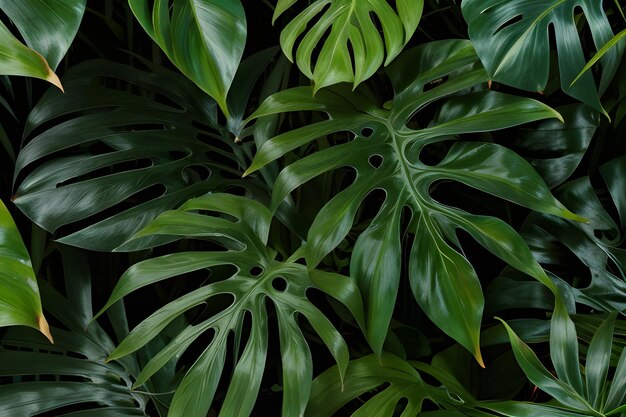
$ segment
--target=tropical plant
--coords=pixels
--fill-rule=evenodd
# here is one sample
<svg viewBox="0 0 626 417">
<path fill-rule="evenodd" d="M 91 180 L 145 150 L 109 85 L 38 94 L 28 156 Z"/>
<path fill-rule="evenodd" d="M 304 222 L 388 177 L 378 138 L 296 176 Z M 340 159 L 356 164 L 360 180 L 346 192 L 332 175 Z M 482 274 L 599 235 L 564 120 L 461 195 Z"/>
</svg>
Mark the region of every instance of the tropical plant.
<svg viewBox="0 0 626 417">
<path fill-rule="evenodd" d="M 339 0 L 242 2 L 238 0 L 62 0 L 0 1 L 0 198 L 0 414 L 15 416 L 302 416 L 559 417 L 625 415 L 626 267 L 623 226 L 626 221 L 626 147 L 621 139 L 626 131 L 626 78 L 622 73 L 625 18 L 619 1 Z"/>
</svg>

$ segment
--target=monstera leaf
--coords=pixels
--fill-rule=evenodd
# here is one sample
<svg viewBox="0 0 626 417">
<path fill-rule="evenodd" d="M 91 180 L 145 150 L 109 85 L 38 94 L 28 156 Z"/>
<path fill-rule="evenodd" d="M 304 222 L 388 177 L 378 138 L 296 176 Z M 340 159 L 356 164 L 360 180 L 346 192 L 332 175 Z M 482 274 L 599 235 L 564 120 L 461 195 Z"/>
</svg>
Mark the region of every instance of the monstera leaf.
<svg viewBox="0 0 626 417">
<path fill-rule="evenodd" d="M 314 267 L 343 240 L 350 230 L 359 207 L 366 196 L 375 190 L 383 190 L 386 196 L 373 220 L 357 239 L 350 264 L 350 274 L 359 284 L 366 306 L 366 334 L 375 352 L 380 354 L 393 310 L 401 274 L 403 210 L 408 207 L 412 214 L 406 230 L 414 236 L 414 244 L 404 250 L 409 253 L 409 278 L 415 299 L 433 322 L 467 349 L 481 362 L 479 335 L 483 305 L 483 296 L 476 273 L 462 253 L 455 229 L 462 228 L 487 249 L 514 267 L 552 286 L 519 235 L 508 225 L 497 218 L 474 215 L 439 203 L 430 196 L 430 189 L 440 180 L 456 181 L 538 211 L 577 220 L 582 219 L 564 208 L 550 193 L 542 179 L 526 161 L 505 147 L 483 142 L 455 142 L 439 163 L 428 165 L 419 158 L 426 146 L 450 140 L 463 133 L 489 131 L 547 118 L 560 118 L 559 113 L 536 101 L 488 91 L 467 91 L 489 79 L 469 41 L 453 40 L 430 43 L 406 52 L 389 70 L 396 94 L 388 109 L 381 108 L 363 95 L 351 95 L 339 89 L 321 91 L 312 99 L 311 89 L 302 87 L 284 91 L 269 97 L 251 117 L 256 118 L 281 112 L 311 110 L 327 114 L 327 119 L 276 136 L 261 147 L 246 174 L 251 173 L 292 150 L 323 136 L 339 132 L 351 132 L 351 139 L 303 158 L 286 167 L 277 178 L 272 196 L 272 207 L 276 208 L 292 190 L 321 173 L 348 165 L 357 172 L 354 182 L 328 202 L 315 219 L 308 233 L 307 265 Z M 438 107 L 434 118 L 429 116 L 436 101 L 455 94 Z"/>
<path fill-rule="evenodd" d="M 506 0 L 463 0 L 462 5 L 463 15 L 469 26 L 469 35 L 491 79 L 519 88 L 534 91 L 544 91 L 548 80 L 550 64 L 550 49 L 549 26 L 553 26 L 558 56 L 561 87 L 567 94 L 589 105 L 599 111 L 604 112 L 592 74 L 588 72 L 582 74 L 575 84 L 571 84 L 585 65 L 586 59 L 576 25 L 575 12 L 580 9 L 588 22 L 596 49 L 601 49 L 614 35 L 601 3 L 594 0 L 522 0 L 513 2 Z M 604 55 L 601 61 L 603 69 L 599 90 L 600 95 L 605 91 L 617 70 L 621 59 L 623 48 L 613 48 Z"/>
<path fill-rule="evenodd" d="M 373 75 L 383 63 L 387 65 L 398 55 L 414 33 L 421 17 L 424 4 L 424 0 L 399 0 L 395 2 L 396 10 L 385 0 L 318 0 L 313 2 L 290 22 L 281 32 L 280 43 L 285 54 L 293 63 L 293 53 L 295 45 L 302 33 L 306 32 L 299 42 L 296 53 L 296 62 L 301 72 L 314 82 L 314 92 L 324 87 L 342 82 L 352 83 L 355 87 Z M 274 14 L 274 21 L 298 0 L 278 0 Z M 312 64 L 313 55 L 321 41 L 322 45 L 316 59 Z M 380 34 L 375 22 L 374 16 L 380 23 L 382 34 Z M 322 41 L 327 32 L 328 36 Z"/>
<path fill-rule="evenodd" d="M 406 361 L 388 353 L 383 353 L 381 358 L 371 355 L 351 361 L 344 379 L 335 366 L 325 371 L 314 380 L 311 398 L 306 415 L 312 417 L 330 417 L 343 406 L 358 398 L 362 403 L 358 409 L 352 416 L 392 417 L 401 412 L 403 417 L 429 416 L 428 412 L 422 410 L 423 400 L 428 400 L 443 408 L 448 409 L 450 414 L 432 414 L 449 417 L 467 415 L 457 411 L 451 411 L 456 408 L 460 409 L 469 408 L 476 402 L 468 392 L 450 375 L 445 371 L 423 363 Z M 431 386 L 422 379 L 420 372 L 424 372 L 441 383 L 440 387 Z M 373 391 L 379 391 L 365 400 L 359 397 Z M 401 400 L 405 400 L 404 404 L 400 407 Z"/>
<path fill-rule="evenodd" d="M 571 289 L 577 301 L 588 305 L 597 310 L 609 312 L 614 310 L 623 311 L 626 307 L 626 285 L 622 277 L 626 274 L 626 253 L 621 246 L 623 239 L 623 225 L 626 218 L 626 200 L 622 184 L 626 176 L 626 158 L 620 157 L 601 166 L 600 172 L 607 185 L 609 198 L 601 200 L 588 177 L 583 177 L 566 183 L 556 191 L 559 198 L 590 220 L 588 224 L 571 223 L 564 220 L 535 213 L 530 216 L 522 230 L 522 234 L 527 241 L 536 258 L 549 269 L 555 268 L 554 273 L 559 274 L 558 266 L 575 262 L 581 263 L 589 272 L 591 280 L 588 286 L 579 289 L 575 284 Z M 619 219 L 615 221 L 608 211 L 616 211 Z M 566 277 L 568 282 L 575 277 Z"/>
<path fill-rule="evenodd" d="M 65 78 L 67 92 L 48 91 L 32 111 L 26 123 L 25 136 L 31 139 L 19 154 L 16 163 L 16 179 L 19 185 L 13 200 L 21 210 L 44 229 L 55 233 L 61 242 L 95 250 L 113 250 L 161 212 L 177 207 L 190 198 L 240 181 L 238 149 L 227 131 L 216 124 L 216 107 L 213 101 L 182 76 L 156 66 L 145 70 L 106 61 L 90 61 L 73 68 Z M 104 86 L 114 79 L 122 88 L 116 89 Z"/>
<path fill-rule="evenodd" d="M 161 48 L 172 62 L 190 79 L 209 95 L 215 99 L 224 113 L 229 114 L 226 100 L 227 94 L 236 72 L 244 50 L 247 29 L 244 10 L 239 0 L 161 0 L 153 2 L 146 0 L 129 0 L 129 4 L 136 18 L 149 35 Z"/>
<path fill-rule="evenodd" d="M 128 417 L 147 416 L 146 409 L 149 399 L 146 393 L 132 392 L 132 380 L 137 374 L 137 356 L 128 357 L 124 363 L 106 363 L 107 354 L 115 348 L 115 342 L 98 323 L 89 323 L 93 314 L 91 308 L 91 280 L 88 261 L 82 252 L 62 250 L 65 273 L 64 281 L 69 295 L 63 296 L 46 281 L 40 281 L 45 310 L 61 324 L 50 328 L 56 343 L 52 345 L 37 333 L 27 328 L 9 328 L 0 341 L 0 414 L 8 416 L 23 416 L 46 415 L 81 417 Z M 112 314 L 111 324 L 121 332 L 128 326 L 124 314 Z"/>
<path fill-rule="evenodd" d="M 302 416 L 309 396 L 312 376 L 312 360 L 310 351 L 296 316 L 302 315 L 326 345 L 337 362 L 341 374 L 345 373 L 349 357 L 346 343 L 325 315 L 306 298 L 307 288 L 319 288 L 343 302 L 360 319 L 362 306 L 357 288 L 349 278 L 312 269 L 296 262 L 298 255 L 284 261 L 277 261 L 275 251 L 266 246 L 272 215 L 268 209 L 256 201 L 228 194 L 211 194 L 188 201 L 179 210 L 163 213 L 139 233 L 138 237 L 153 234 L 211 240 L 226 249 L 176 253 L 140 262 L 129 269 L 117 284 L 105 309 L 134 290 L 172 277 L 221 265 L 232 265 L 237 268 L 234 274 L 201 287 L 167 304 L 138 325 L 110 356 L 110 360 L 121 358 L 144 346 L 173 320 L 188 310 L 203 303 L 211 303 L 218 295 L 230 295 L 231 303 L 186 328 L 149 361 L 136 380 L 135 386 L 141 386 L 165 364 L 173 358 L 179 358 L 195 340 L 205 333 L 212 333 L 211 340 L 181 381 L 170 406 L 169 417 L 205 417 L 211 405 L 224 368 L 229 337 L 234 334 L 235 346 L 242 346 L 242 352 L 235 352 L 236 362 L 219 416 L 248 416 L 252 411 L 262 380 L 268 348 L 268 301 L 274 305 L 278 324 L 283 371 L 283 416 Z M 249 337 L 243 334 L 243 323 L 248 320 Z"/>
<path fill-rule="evenodd" d="M 563 116 L 564 122 L 553 119 L 542 121 L 533 126 L 513 129 L 493 136 L 499 138 L 501 143 L 511 146 L 514 150 L 526 158 L 540 174 L 551 189 L 566 181 L 579 165 L 600 123 L 600 114 L 584 104 L 578 103 L 571 105 L 555 108 Z"/>
</svg>

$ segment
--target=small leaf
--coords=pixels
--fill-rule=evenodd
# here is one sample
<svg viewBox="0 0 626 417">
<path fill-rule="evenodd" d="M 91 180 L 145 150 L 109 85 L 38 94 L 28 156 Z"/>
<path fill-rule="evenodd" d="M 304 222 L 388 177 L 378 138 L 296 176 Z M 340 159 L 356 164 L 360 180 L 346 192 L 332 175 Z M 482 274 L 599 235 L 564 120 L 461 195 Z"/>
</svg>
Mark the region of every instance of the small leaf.
<svg viewBox="0 0 626 417">
<path fill-rule="evenodd" d="M 26 76 L 46 80 L 62 90 L 63 88 L 59 79 L 42 56 L 35 51 L 25 46 L 16 38 L 12 34 L 2 22 L 0 22 L 0 75 L 11 75 Z"/>
<path fill-rule="evenodd" d="M 515 333 L 503 320 L 497 318 L 505 327 L 509 336 L 515 357 L 518 363 L 530 381 L 540 389 L 552 396 L 564 405 L 588 412 L 594 413 L 593 408 L 570 386 L 556 378 L 544 367 L 535 354 Z"/>
<path fill-rule="evenodd" d="M 37 281 L 33 270 L 28 252 L 21 238 L 18 229 L 4 203 L 0 200 L 0 326 L 25 325 L 39 330 L 53 343 L 53 339 L 48 324 L 43 314 Z"/>
<path fill-rule="evenodd" d="M 589 402 L 595 409 L 600 409 L 602 398 L 601 394 L 604 390 L 610 362 L 613 340 L 613 329 L 617 313 L 613 311 L 609 316 L 601 325 L 597 330 L 593 337 L 589 346 L 585 367 L 587 394 L 587 398 Z"/>
<path fill-rule="evenodd" d="M 244 10 L 239 0 L 163 0 L 154 2 L 152 12 L 149 0 L 129 0 L 129 4 L 134 14 L 144 29 L 163 50 L 170 60 L 190 79 L 209 95 L 215 99 L 225 115 L 229 115 L 227 104 L 227 95 L 243 53 L 247 30 Z"/>
<path fill-rule="evenodd" d="M 594 65 L 612 48 L 614 48 L 623 37 L 626 36 L 626 28 L 613 37 L 601 48 L 597 52 L 583 68 L 580 72 L 571 83 L 570 87 L 580 79 L 586 71 L 587 71 Z"/>
</svg>

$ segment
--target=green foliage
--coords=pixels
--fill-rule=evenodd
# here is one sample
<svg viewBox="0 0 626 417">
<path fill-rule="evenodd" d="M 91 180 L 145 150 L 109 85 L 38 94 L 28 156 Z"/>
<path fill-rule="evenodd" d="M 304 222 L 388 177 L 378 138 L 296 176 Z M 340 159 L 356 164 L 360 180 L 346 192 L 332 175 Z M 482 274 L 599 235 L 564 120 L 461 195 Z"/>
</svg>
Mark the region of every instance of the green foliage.
<svg viewBox="0 0 626 417">
<path fill-rule="evenodd" d="M 224 113 L 228 115 L 226 97 L 234 77 L 243 52 L 246 36 L 246 22 L 243 7 L 238 0 L 159 0 L 152 2 L 145 0 L 129 0 L 129 4 L 138 21 L 150 36 L 162 49 L 171 61 L 189 78 L 210 96 L 214 98 Z M 150 6 L 153 2 L 152 11 Z"/>
<path fill-rule="evenodd" d="M 52 341 L 47 322 L 43 314 L 38 287 L 28 252 L 22 240 L 18 230 L 11 216 L 4 203 L 0 200 L 0 292 L 3 296 L 0 300 L 0 326 L 22 325 L 31 327 L 39 330 Z"/>
<path fill-rule="evenodd" d="M 255 2 L 204 0 L 0 1 L 0 75 L 0 101 L 0 198 L 16 207 L 0 206 L 0 410 L 1 416 L 206 417 L 254 416 L 455 417 L 619 416 L 625 414 L 626 374 L 626 249 L 624 245 L 626 158 L 626 78 L 621 72 L 625 17 L 618 1 L 338 0 Z M 60 83 L 53 69 L 61 75 L 65 93 L 18 74 Z"/>
<path fill-rule="evenodd" d="M 357 1 L 353 0 L 317 0 L 290 21 L 281 32 L 280 43 L 285 54 L 293 63 L 294 47 L 298 42 L 295 57 L 298 67 L 302 73 L 314 82 L 314 92 L 327 86 L 343 82 L 353 83 L 354 89 L 362 82 L 372 76 L 382 64 L 387 65 L 397 56 L 409 41 L 416 30 L 423 11 L 424 1 L 400 0 L 396 2 L 397 11 L 384 0 Z M 272 21 L 274 21 L 298 0 L 278 0 Z M 316 60 L 312 64 L 312 56 L 321 40 L 324 44 L 319 51 Z M 382 36 L 378 32 L 373 16 L 379 21 L 382 28 Z M 323 14 L 309 29 L 308 26 L 318 14 Z M 302 32 L 306 32 L 303 38 L 298 40 Z M 327 31 L 329 35 L 322 41 Z"/>
<path fill-rule="evenodd" d="M 560 80 L 562 88 L 566 93 L 600 111 L 604 111 L 600 102 L 599 97 L 608 87 L 620 64 L 623 48 L 614 48 L 602 57 L 603 71 L 598 94 L 593 77 L 589 73 L 583 74 L 577 84 L 571 85 L 573 81 L 585 64 L 585 57 L 574 18 L 574 9 L 580 6 L 590 26 L 594 44 L 599 49 L 613 37 L 613 31 L 601 3 L 594 1 L 560 0 L 526 0 L 511 2 L 500 0 L 465 0 L 462 5 L 464 16 L 469 26 L 469 35 L 482 61 L 493 80 L 531 91 L 544 91 L 549 78 L 550 52 L 548 25 L 552 25 L 558 54 Z M 532 67 L 532 71 L 525 70 Z"/>
</svg>

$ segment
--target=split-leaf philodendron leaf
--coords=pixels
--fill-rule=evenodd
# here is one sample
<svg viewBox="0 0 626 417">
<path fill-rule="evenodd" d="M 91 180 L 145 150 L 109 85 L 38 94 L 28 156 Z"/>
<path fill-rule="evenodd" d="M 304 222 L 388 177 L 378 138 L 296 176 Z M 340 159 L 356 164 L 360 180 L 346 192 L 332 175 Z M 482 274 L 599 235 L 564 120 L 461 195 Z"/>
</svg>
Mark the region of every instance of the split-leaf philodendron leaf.
<svg viewBox="0 0 626 417">
<path fill-rule="evenodd" d="M 118 359 L 143 347 L 171 322 L 185 312 L 220 295 L 229 295 L 232 301 L 223 309 L 186 328 L 149 361 L 138 377 L 135 386 L 140 386 L 173 358 L 179 358 L 200 335 L 213 332 L 211 340 L 182 380 L 171 403 L 168 417 L 204 417 L 209 409 L 224 369 L 231 333 L 243 348 L 237 360 L 219 416 L 248 416 L 254 406 L 260 387 L 268 351 L 268 301 L 274 305 L 278 325 L 283 373 L 283 417 L 302 416 L 309 397 L 313 373 L 311 353 L 298 321 L 299 315 L 308 322 L 327 347 L 344 375 L 349 359 L 348 347 L 329 319 L 306 297 L 307 288 L 318 288 L 343 302 L 361 323 L 362 306 L 358 290 L 351 279 L 338 274 L 309 269 L 294 260 L 278 261 L 274 250 L 267 246 L 269 229 L 272 216 L 267 208 L 254 200 L 227 194 L 211 194 L 188 201 L 180 209 L 163 213 L 137 235 L 168 235 L 198 239 L 208 239 L 222 246 L 226 250 L 182 252 L 146 260 L 131 267 L 120 279 L 104 309 L 108 308 L 124 296 L 140 288 L 172 277 L 221 265 L 234 265 L 237 271 L 231 276 L 211 278 L 211 282 L 167 304 L 138 325 L 110 356 L 110 360 Z M 243 321 L 249 324 L 250 336 L 242 336 Z M 200 213 L 218 213 L 227 215 L 234 220 Z"/>
<path fill-rule="evenodd" d="M 295 53 L 295 61 L 303 74 L 313 81 L 315 91 L 327 86 L 343 82 L 352 83 L 355 87 L 375 73 L 381 65 L 388 65 L 402 50 L 416 30 L 421 17 L 424 4 L 424 0 L 399 0 L 395 2 L 396 10 L 385 0 L 316 0 L 292 20 L 281 32 L 280 43 L 285 54 L 292 61 Z M 279 0 L 274 11 L 274 21 L 298 0 Z M 313 57 L 320 43 L 322 45 L 314 62 Z M 382 33 L 377 29 L 376 21 L 380 22 Z M 327 32 L 327 38 L 322 40 Z"/>
<path fill-rule="evenodd" d="M 600 49 L 614 36 L 607 16 L 603 9 L 603 2 L 594 0 L 463 0 L 462 5 L 463 15 L 469 27 L 469 36 L 489 74 L 490 79 L 530 91 L 543 91 L 548 81 L 550 66 L 550 49 L 549 26 L 553 27 L 558 57 L 560 80 L 563 91 L 599 111 L 605 112 L 598 97 L 606 91 L 619 66 L 623 50 L 622 46 L 611 49 L 601 59 L 603 70 L 599 88 L 595 84 L 594 78 L 590 72 L 583 73 L 576 83 L 571 84 L 585 65 L 586 59 L 576 25 L 575 15 L 580 9 L 588 22 L 596 49 Z"/>
<path fill-rule="evenodd" d="M 272 208 L 276 209 L 290 192 L 323 172 L 347 166 L 357 171 L 354 182 L 330 200 L 318 214 L 308 233 L 306 257 L 309 267 L 314 267 L 344 239 L 350 230 L 361 202 L 374 190 L 384 190 L 386 197 L 373 220 L 357 239 L 352 255 L 349 274 L 357 281 L 364 298 L 366 334 L 374 351 L 380 355 L 394 307 L 401 274 L 401 218 L 404 207 L 413 214 L 407 231 L 415 237 L 410 252 L 408 270 L 411 287 L 419 305 L 436 325 L 466 348 L 482 363 L 479 341 L 483 304 L 483 295 L 476 272 L 463 253 L 455 231 L 462 228 L 488 250 L 509 264 L 547 284 L 551 284 L 519 235 L 506 222 L 494 217 L 480 216 L 438 203 L 430 195 L 431 187 L 440 180 L 452 180 L 540 212 L 580 221 L 585 220 L 570 212 L 552 196 L 545 183 L 529 163 L 507 148 L 493 143 L 456 141 L 438 164 L 428 165 L 419 158 L 426 145 L 457 139 L 459 134 L 500 129 L 547 118 L 561 118 L 556 111 L 537 101 L 478 89 L 489 79 L 469 41 L 449 40 L 430 43 L 404 53 L 389 70 L 395 93 L 390 109 L 382 108 L 362 95 L 347 96 L 344 89 L 321 90 L 313 98 L 311 88 L 301 87 L 280 92 L 268 98 L 249 119 L 285 112 L 309 110 L 325 113 L 328 119 L 275 136 L 261 147 L 246 174 L 250 174 L 292 150 L 324 136 L 339 132 L 353 132 L 352 139 L 300 159 L 285 168 L 276 181 L 272 195 Z M 420 111 L 436 102 L 438 108 L 432 120 L 419 121 Z"/>
</svg>

